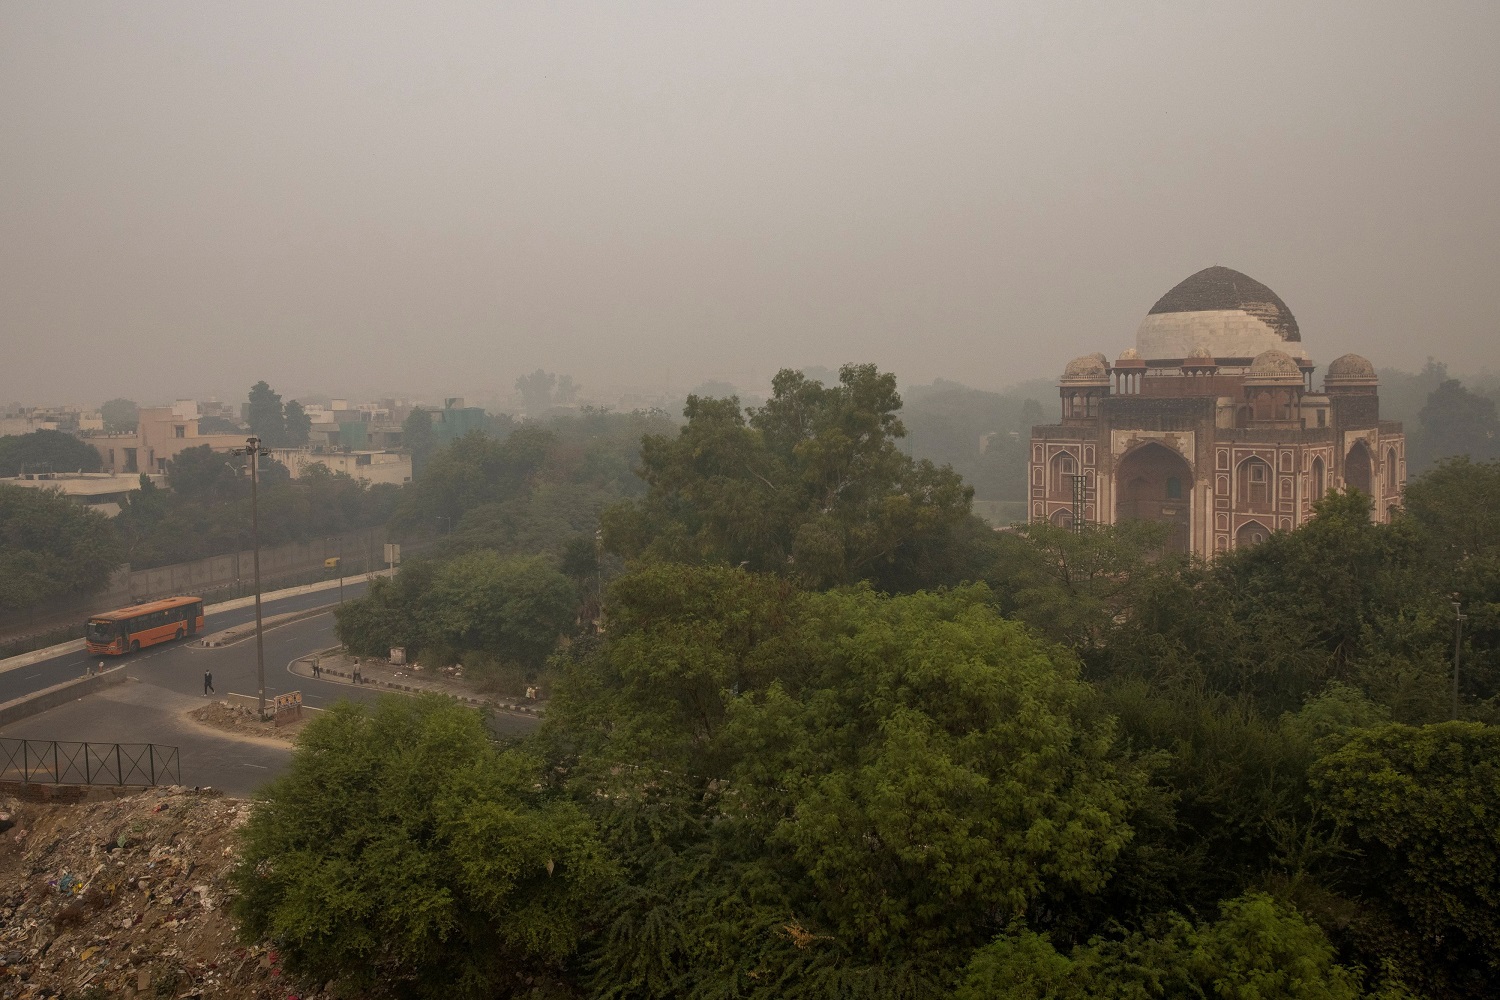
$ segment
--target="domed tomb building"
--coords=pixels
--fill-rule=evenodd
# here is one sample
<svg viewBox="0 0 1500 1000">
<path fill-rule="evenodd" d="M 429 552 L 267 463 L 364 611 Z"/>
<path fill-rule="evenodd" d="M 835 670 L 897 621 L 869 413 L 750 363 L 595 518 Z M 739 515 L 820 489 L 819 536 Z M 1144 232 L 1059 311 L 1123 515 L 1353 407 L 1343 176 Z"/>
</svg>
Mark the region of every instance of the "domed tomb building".
<svg viewBox="0 0 1500 1000">
<path fill-rule="evenodd" d="M 1312 517 L 1312 504 L 1327 491 L 1351 485 L 1374 498 L 1374 518 L 1387 521 L 1405 484 L 1405 441 L 1400 423 L 1379 420 L 1377 381 L 1371 362 L 1352 353 L 1332 361 L 1318 389 L 1314 386 L 1315 366 L 1302 347 L 1300 330 L 1289 308 L 1270 288 L 1232 269 L 1214 266 L 1190 276 L 1159 299 L 1137 329 L 1136 343 L 1111 364 L 1097 353 L 1070 361 L 1059 381 L 1062 422 L 1032 428 L 1030 469 L 1030 518 L 1070 527 L 1078 516 L 1090 524 L 1142 519 L 1171 524 L 1173 548 L 1206 556 L 1263 540 L 1273 531 L 1293 529 Z"/>
</svg>

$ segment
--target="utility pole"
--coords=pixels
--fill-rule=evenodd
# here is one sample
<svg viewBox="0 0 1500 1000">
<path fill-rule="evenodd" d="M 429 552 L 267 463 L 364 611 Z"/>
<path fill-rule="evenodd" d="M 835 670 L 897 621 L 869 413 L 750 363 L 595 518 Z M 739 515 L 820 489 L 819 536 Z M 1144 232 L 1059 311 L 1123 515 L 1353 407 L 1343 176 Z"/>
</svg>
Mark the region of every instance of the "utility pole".
<svg viewBox="0 0 1500 1000">
<path fill-rule="evenodd" d="M 1452 603 L 1455 614 L 1453 672 L 1451 717 L 1454 722 L 1459 720 L 1459 691 L 1462 626 L 1467 617 L 1461 611 L 1461 603 L 1455 599 Z"/>
<path fill-rule="evenodd" d="M 270 454 L 267 449 L 262 448 L 260 439 L 253 435 L 248 438 L 246 448 L 234 450 L 234 454 L 248 456 L 252 493 L 252 541 L 254 578 L 258 695 L 258 719 L 265 719 L 265 677 L 258 536 L 258 457 Z"/>
</svg>

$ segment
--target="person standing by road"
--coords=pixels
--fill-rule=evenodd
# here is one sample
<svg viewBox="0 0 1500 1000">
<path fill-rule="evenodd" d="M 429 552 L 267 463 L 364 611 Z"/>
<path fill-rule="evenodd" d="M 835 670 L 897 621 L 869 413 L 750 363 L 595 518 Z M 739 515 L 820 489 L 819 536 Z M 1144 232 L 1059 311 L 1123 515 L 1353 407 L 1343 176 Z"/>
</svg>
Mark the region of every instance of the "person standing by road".
<svg viewBox="0 0 1500 1000">
<path fill-rule="evenodd" d="M 204 697 L 206 697 L 211 693 L 216 693 L 213 686 L 213 680 L 211 671 L 205 671 L 204 676 Z"/>
</svg>

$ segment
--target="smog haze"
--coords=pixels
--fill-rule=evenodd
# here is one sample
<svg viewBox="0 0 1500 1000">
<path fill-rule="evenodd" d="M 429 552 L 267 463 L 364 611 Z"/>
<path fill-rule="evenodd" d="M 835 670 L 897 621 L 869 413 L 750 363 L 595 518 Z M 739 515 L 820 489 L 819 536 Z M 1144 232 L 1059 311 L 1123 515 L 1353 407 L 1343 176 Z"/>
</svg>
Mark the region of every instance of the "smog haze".
<svg viewBox="0 0 1500 1000">
<path fill-rule="evenodd" d="M 293 395 L 310 391 L 492 394 L 536 367 L 572 374 L 588 391 L 627 385 L 683 390 L 710 378 L 756 388 L 779 367 L 870 361 L 912 383 L 944 377 L 987 389 L 1057 373 L 1074 354 L 1126 348 L 1154 299 L 1191 273 L 1219 263 L 1273 287 L 1296 315 L 1308 353 L 1321 364 L 1348 350 L 1409 370 L 1433 354 L 1463 372 L 1488 364 L 1497 327 L 1500 134 L 1500 6 L 1490 3 L 1048 4 L 72 4 L 8 2 L 0 13 L 0 300 L 0 400 L 71 401 L 242 393 L 260 378 Z"/>
</svg>

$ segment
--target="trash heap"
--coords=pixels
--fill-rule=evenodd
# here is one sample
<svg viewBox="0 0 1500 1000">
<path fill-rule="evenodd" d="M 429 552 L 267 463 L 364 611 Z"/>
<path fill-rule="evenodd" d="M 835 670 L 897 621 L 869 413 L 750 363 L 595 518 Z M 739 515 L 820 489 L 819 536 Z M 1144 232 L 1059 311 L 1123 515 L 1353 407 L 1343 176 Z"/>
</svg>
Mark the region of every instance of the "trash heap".
<svg viewBox="0 0 1500 1000">
<path fill-rule="evenodd" d="M 274 948 L 241 944 L 226 908 L 229 892 L 227 877 L 236 860 L 234 831 L 248 820 L 250 803 L 225 798 L 213 791 L 171 787 L 104 801 L 52 805 L 0 799 L 0 1000 L 217 997 L 314 1000 L 324 994 L 286 979 Z"/>
</svg>

